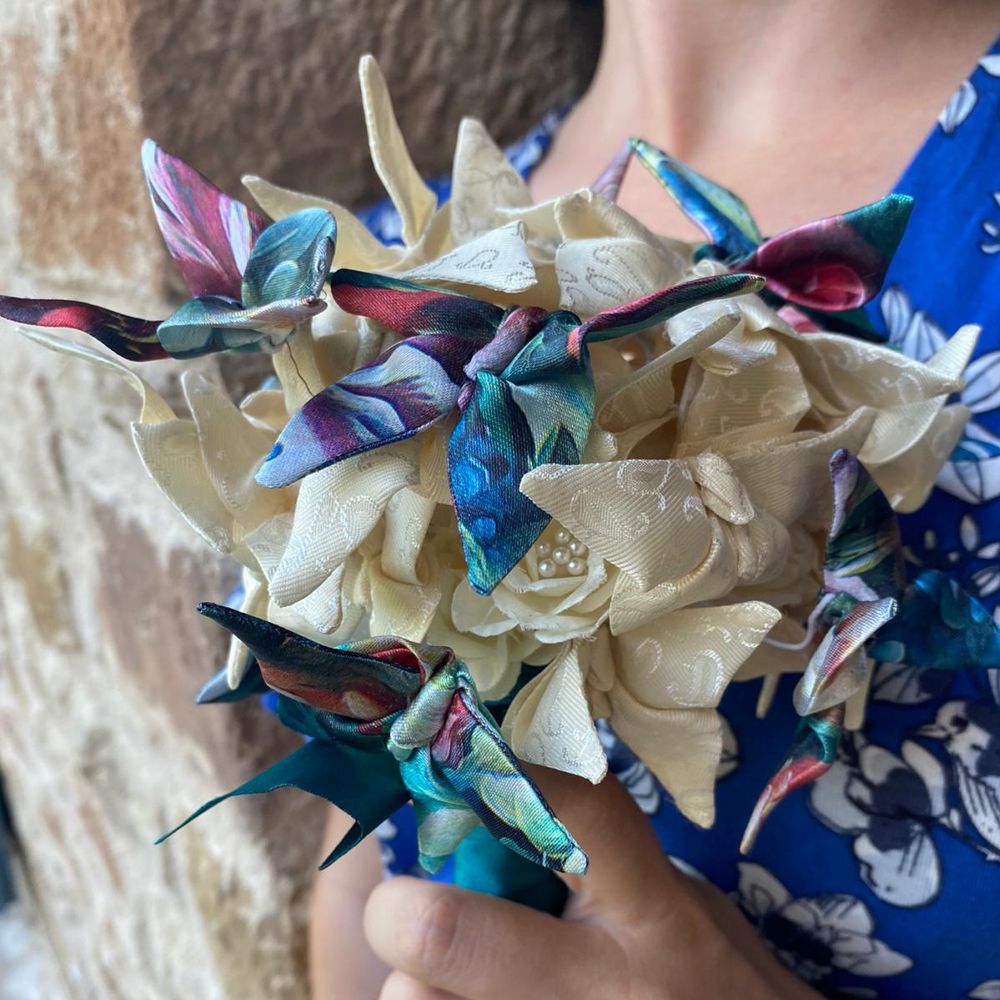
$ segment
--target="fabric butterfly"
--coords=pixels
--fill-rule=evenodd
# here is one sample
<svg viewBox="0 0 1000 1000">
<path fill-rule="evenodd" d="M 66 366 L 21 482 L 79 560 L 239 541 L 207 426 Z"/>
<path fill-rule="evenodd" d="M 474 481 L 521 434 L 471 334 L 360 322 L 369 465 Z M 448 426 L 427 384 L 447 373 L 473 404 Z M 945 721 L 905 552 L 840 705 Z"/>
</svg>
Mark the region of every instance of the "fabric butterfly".
<svg viewBox="0 0 1000 1000">
<path fill-rule="evenodd" d="M 225 194 L 200 174 L 147 139 L 142 146 L 142 162 L 156 218 L 167 247 L 193 297 L 165 321 L 144 320 L 80 301 L 0 296 L 0 317 L 34 326 L 79 329 L 130 361 L 150 361 L 171 356 L 185 358 L 225 350 L 243 352 L 277 349 L 298 325 L 326 308 L 321 293 L 329 271 L 336 240 L 336 222 L 330 214 L 322 209 L 304 209 L 270 225 L 252 209 Z"/>
</svg>

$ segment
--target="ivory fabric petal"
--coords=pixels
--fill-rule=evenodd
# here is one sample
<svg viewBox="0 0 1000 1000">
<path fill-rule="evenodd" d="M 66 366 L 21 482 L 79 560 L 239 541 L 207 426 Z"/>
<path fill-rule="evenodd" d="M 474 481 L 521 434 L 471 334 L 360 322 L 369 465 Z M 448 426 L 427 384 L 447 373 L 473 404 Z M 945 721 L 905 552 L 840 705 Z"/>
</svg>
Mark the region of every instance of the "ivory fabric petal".
<svg viewBox="0 0 1000 1000">
<path fill-rule="evenodd" d="M 687 464 L 677 461 L 632 461 L 573 466 L 544 465 L 523 477 L 520 490 L 597 553 L 629 574 L 640 589 L 647 590 L 664 581 L 687 574 L 705 557 L 711 541 L 711 532 L 699 492 Z"/>
<path fill-rule="evenodd" d="M 512 748 L 522 760 L 582 776 L 596 785 L 607 773 L 607 758 L 595 728 L 587 697 L 581 646 L 575 642 L 569 644 L 541 674 L 528 683 L 516 697 L 508 710 L 502 729 Z"/>
<path fill-rule="evenodd" d="M 403 239 L 406 244 L 414 244 L 424 232 L 437 206 L 437 199 L 413 164 L 394 113 L 385 80 L 375 60 L 369 55 L 361 59 L 359 70 L 363 103 L 372 161 L 378 174 L 401 218 Z"/>
</svg>

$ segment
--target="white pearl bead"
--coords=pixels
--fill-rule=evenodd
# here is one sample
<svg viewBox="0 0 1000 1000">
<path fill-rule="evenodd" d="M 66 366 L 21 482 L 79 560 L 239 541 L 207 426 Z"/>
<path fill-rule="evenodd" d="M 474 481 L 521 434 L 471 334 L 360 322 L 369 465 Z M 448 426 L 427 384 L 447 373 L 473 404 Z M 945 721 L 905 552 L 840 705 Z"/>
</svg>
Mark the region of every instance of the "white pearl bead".
<svg viewBox="0 0 1000 1000">
<path fill-rule="evenodd" d="M 556 546 L 565 546 L 569 544 L 572 539 L 572 535 L 566 529 L 558 529 L 554 535 Z"/>
<path fill-rule="evenodd" d="M 566 567 L 569 573 L 574 576 L 583 575 L 586 570 L 586 564 L 584 560 L 577 558 L 571 558 Z"/>
<path fill-rule="evenodd" d="M 544 559 L 551 555 L 552 545 L 547 542 L 541 542 L 536 545 L 536 552 L 539 558 Z"/>
<path fill-rule="evenodd" d="M 540 576 L 544 578 L 549 578 L 554 577 L 557 571 L 557 566 L 552 560 L 544 559 L 538 563 L 538 571 Z"/>
<path fill-rule="evenodd" d="M 588 549 L 586 545 L 577 539 L 573 539 L 569 545 L 569 549 L 574 556 L 583 557 L 588 554 Z"/>
<path fill-rule="evenodd" d="M 560 566 L 567 565 L 571 558 L 569 548 L 560 546 L 554 549 L 552 553 L 552 558 L 555 563 Z"/>
</svg>

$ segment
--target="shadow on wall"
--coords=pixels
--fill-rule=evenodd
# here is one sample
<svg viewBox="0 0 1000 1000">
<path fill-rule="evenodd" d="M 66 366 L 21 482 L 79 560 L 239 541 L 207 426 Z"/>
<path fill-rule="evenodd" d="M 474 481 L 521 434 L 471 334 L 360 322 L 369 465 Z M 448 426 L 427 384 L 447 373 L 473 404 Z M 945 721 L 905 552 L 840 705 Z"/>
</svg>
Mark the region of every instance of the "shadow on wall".
<svg viewBox="0 0 1000 1000">
<path fill-rule="evenodd" d="M 382 194 L 365 151 L 356 70 L 360 54 L 374 53 L 387 77 L 406 138 L 419 169 L 431 174 L 450 167 L 453 137 L 463 114 L 480 117 L 500 143 L 510 142 L 552 109 L 579 96 L 589 80 L 599 48 L 601 17 L 600 0 L 430 0 L 232 0 L 124 0 L 132 15 L 131 43 L 146 131 L 228 189 L 235 189 L 241 173 L 254 172 L 283 185 L 357 205 Z"/>
</svg>

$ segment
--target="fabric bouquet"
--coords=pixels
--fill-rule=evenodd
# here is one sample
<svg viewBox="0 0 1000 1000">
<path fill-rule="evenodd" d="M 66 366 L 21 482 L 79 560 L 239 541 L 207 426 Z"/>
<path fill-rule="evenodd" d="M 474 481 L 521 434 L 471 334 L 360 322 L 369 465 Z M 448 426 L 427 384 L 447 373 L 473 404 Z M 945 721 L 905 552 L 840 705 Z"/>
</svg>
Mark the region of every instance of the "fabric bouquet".
<svg viewBox="0 0 1000 1000">
<path fill-rule="evenodd" d="M 244 178 L 260 212 L 222 193 L 200 174 L 147 140 L 141 155 L 158 225 L 192 297 L 164 321 L 142 320 L 79 302 L 0 297 L 0 315 L 31 327 L 80 329 L 131 363 L 227 351 L 270 353 L 275 375 L 237 404 L 205 376 L 188 371 L 182 381 L 189 413 L 177 414 L 135 371 L 105 354 L 32 328 L 21 331 L 47 346 L 119 371 L 143 397 L 132 435 L 143 464 L 188 523 L 214 549 L 242 563 L 242 607 L 199 606 L 232 635 L 228 663 L 198 700 L 229 701 L 273 689 L 280 720 L 307 737 L 302 747 L 228 795 L 295 786 L 343 807 L 356 821 L 329 864 L 410 799 L 416 808 L 421 863 L 432 872 L 457 850 L 459 881 L 556 909 L 548 868 L 582 874 L 588 859 L 525 772 L 524 761 L 602 781 L 608 766 L 595 721 L 604 719 L 653 772 L 686 817 L 708 827 L 724 737 L 716 705 L 729 682 L 760 679 L 763 714 L 783 672 L 802 674 L 794 695 L 801 726 L 750 819 L 745 848 L 770 808 L 832 764 L 843 728 L 861 724 L 868 681 L 876 661 L 953 669 L 1000 666 L 997 626 L 977 602 L 935 571 L 906 579 L 895 513 L 920 506 L 961 433 L 968 411 L 947 401 L 958 389 L 978 331 L 963 327 L 925 364 L 882 344 L 860 308 L 877 292 L 911 210 L 901 195 L 765 239 L 739 198 L 641 140 L 631 140 L 594 185 L 538 205 L 478 121 L 460 124 L 449 201 L 441 207 L 410 161 L 378 67 L 366 56 L 359 68 L 372 160 L 400 216 L 402 243 L 384 246 L 342 205 Z M 655 235 L 614 203 L 631 159 L 650 170 L 707 237 L 698 247 Z"/>
</svg>

